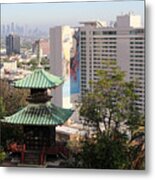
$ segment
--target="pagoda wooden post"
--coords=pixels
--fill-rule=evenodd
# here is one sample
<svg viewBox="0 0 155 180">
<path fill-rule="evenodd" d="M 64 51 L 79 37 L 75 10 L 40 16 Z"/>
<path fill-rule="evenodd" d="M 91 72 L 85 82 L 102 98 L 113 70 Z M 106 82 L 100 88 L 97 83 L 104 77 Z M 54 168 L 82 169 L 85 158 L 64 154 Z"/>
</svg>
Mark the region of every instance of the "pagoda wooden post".
<svg viewBox="0 0 155 180">
<path fill-rule="evenodd" d="M 21 162 L 23 165 L 24 161 L 24 152 L 22 150 L 21 155 Z"/>
<path fill-rule="evenodd" d="M 44 164 L 45 156 L 45 147 L 43 147 L 43 148 L 40 155 L 40 164 L 43 165 Z"/>
<path fill-rule="evenodd" d="M 56 133 L 55 126 L 51 126 L 53 127 L 50 127 L 50 146 L 55 145 L 56 141 Z M 51 139 L 51 137 L 52 137 L 52 138 Z"/>
<path fill-rule="evenodd" d="M 22 148 L 21 155 L 21 163 L 24 163 L 25 155 L 26 147 L 25 143 Z"/>
</svg>

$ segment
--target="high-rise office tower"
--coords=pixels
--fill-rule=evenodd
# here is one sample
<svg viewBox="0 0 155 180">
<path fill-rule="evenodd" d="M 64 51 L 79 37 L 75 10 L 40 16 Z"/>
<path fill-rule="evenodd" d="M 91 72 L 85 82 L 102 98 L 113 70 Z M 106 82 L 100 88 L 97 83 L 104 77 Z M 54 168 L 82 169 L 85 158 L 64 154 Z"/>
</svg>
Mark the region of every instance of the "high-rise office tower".
<svg viewBox="0 0 155 180">
<path fill-rule="evenodd" d="M 5 25 L 2 25 L 2 27 L 1 31 L 3 36 L 5 36 L 6 32 Z"/>
<path fill-rule="evenodd" d="M 135 103 L 140 112 L 144 112 L 145 90 L 144 74 L 145 62 L 144 54 L 145 48 L 144 29 L 141 25 L 141 20 L 140 16 L 131 14 L 126 15 L 118 16 L 114 27 L 108 27 L 105 22 L 103 23 L 99 21 L 89 22 L 83 22 L 84 26 L 80 27 L 80 68 L 81 80 L 80 85 L 81 95 L 83 96 L 87 90 L 90 90 L 89 81 L 91 80 L 96 81 L 98 78 L 96 72 L 97 69 L 102 69 L 102 61 L 107 59 L 116 60 L 117 63 L 126 74 L 126 81 L 134 80 L 138 80 L 139 86 L 135 88 L 135 92 L 139 95 L 139 100 Z"/>
<path fill-rule="evenodd" d="M 8 34 L 10 35 L 6 36 L 6 51 L 7 55 L 18 54 L 20 54 L 20 37 L 14 34 Z"/>
<path fill-rule="evenodd" d="M 59 26 L 50 29 L 50 61 L 51 73 L 55 75 L 60 76 L 64 78 L 64 84 L 58 88 L 56 89 L 58 90 L 54 91 L 53 100 L 55 104 L 61 107 L 68 108 L 72 107 L 71 100 L 71 92 L 70 87 L 71 89 L 70 76 L 70 67 L 71 51 L 73 44 L 73 40 L 72 35 L 73 37 L 74 30 L 68 26 Z"/>
<path fill-rule="evenodd" d="M 11 25 L 7 24 L 6 34 L 8 35 L 10 32 L 10 26 Z"/>
<path fill-rule="evenodd" d="M 12 22 L 11 25 L 11 33 L 14 33 L 15 31 L 14 22 Z"/>
</svg>

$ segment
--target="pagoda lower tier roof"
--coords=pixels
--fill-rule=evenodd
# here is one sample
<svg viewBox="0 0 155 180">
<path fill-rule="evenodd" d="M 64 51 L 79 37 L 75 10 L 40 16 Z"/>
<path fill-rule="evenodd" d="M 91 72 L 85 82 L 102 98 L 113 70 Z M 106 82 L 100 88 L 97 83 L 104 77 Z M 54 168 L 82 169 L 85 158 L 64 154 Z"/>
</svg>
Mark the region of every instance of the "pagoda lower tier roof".
<svg viewBox="0 0 155 180">
<path fill-rule="evenodd" d="M 60 125 L 64 124 L 65 120 L 66 122 L 72 114 L 74 110 L 61 108 L 54 105 L 50 102 L 46 102 L 48 103 L 40 104 L 30 104 L 21 110 L 14 114 L 5 118 L 3 121 L 5 123 L 15 124 L 22 125 L 39 125 L 43 126 L 56 125 Z"/>
<path fill-rule="evenodd" d="M 14 82 L 13 81 L 13 86 L 17 88 L 33 88 L 42 89 L 53 88 L 58 86 L 64 82 L 63 78 L 53 75 L 44 70 L 45 69 L 40 68 L 38 69 L 37 69 L 31 74 L 20 80 L 18 80 Z"/>
</svg>

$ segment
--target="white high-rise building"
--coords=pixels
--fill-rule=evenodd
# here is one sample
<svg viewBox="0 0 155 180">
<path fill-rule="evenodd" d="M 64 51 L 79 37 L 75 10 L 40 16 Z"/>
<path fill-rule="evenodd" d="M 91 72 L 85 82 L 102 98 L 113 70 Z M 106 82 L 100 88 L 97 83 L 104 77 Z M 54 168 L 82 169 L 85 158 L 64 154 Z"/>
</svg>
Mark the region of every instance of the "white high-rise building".
<svg viewBox="0 0 155 180">
<path fill-rule="evenodd" d="M 107 59 L 116 60 L 121 69 L 126 72 L 126 81 L 134 80 L 138 80 L 139 84 L 139 87 L 135 88 L 135 92 L 139 95 L 139 99 L 136 104 L 140 112 L 144 112 L 145 92 L 145 86 L 144 88 L 145 82 L 144 76 L 145 60 L 145 44 L 144 29 L 141 25 L 141 21 L 140 16 L 129 14 L 126 15 L 118 16 L 114 27 L 110 27 L 106 26 L 106 23 L 102 23 L 98 21 L 84 22 L 84 26 L 80 27 L 80 62 L 81 80 L 80 85 L 81 95 L 83 96 L 87 90 L 90 90 L 89 81 L 91 80 L 95 81 L 98 78 L 95 70 L 102 69 L 102 61 Z"/>
<path fill-rule="evenodd" d="M 65 108 L 70 108 L 72 107 L 71 100 L 71 89 L 70 91 L 71 86 L 70 81 L 70 67 L 71 51 L 73 44 L 73 40 L 72 35 L 73 37 L 74 30 L 68 26 L 59 26 L 50 29 L 50 63 L 51 73 L 53 74 L 64 78 L 64 83 L 62 86 L 58 87 L 56 91 L 53 92 L 53 100 L 55 105 Z"/>
</svg>

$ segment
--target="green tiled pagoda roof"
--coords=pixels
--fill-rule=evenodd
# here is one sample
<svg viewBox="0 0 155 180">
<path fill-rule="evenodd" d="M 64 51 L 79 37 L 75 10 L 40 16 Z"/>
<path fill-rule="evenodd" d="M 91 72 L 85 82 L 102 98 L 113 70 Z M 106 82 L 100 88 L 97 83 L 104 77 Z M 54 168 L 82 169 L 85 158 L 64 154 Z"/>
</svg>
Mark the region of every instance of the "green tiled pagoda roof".
<svg viewBox="0 0 155 180">
<path fill-rule="evenodd" d="M 39 89 L 52 88 L 58 86 L 63 83 L 63 78 L 61 78 L 57 76 L 55 76 L 47 72 L 43 69 L 36 69 L 33 73 L 20 80 L 14 82 L 13 85 L 14 87 L 21 88 L 38 88 L 36 89 L 41 88 Z"/>
<path fill-rule="evenodd" d="M 29 105 L 18 112 L 11 116 L 5 117 L 5 120 L 4 118 L 3 122 L 12 124 L 31 125 L 43 125 L 47 126 L 52 125 L 60 125 L 67 121 L 72 114 L 74 112 L 70 109 L 65 109 L 58 107 L 54 105 L 50 102 L 48 102 L 44 104 L 29 104 Z"/>
</svg>

